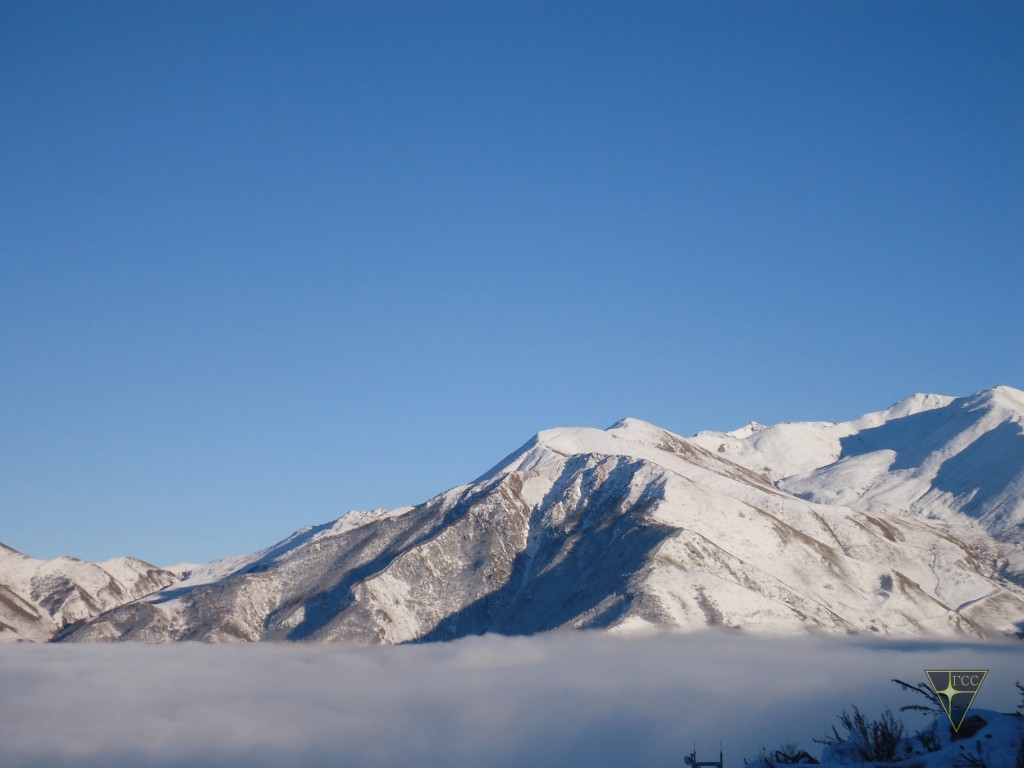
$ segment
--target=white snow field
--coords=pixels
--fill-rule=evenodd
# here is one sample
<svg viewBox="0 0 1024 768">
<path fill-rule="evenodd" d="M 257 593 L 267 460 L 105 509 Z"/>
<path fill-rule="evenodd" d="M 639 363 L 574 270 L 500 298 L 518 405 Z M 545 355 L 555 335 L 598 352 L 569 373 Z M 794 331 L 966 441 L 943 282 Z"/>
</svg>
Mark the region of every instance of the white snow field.
<svg viewBox="0 0 1024 768">
<path fill-rule="evenodd" d="M 816 756 L 836 714 L 855 705 L 870 716 L 918 701 L 889 680 L 922 681 L 925 669 L 989 669 L 989 674 L 972 708 L 993 724 L 964 743 L 972 751 L 976 740 L 995 757 L 990 768 L 1010 767 L 1024 719 L 998 717 L 1021 703 L 1013 682 L 1024 679 L 1024 658 L 1019 643 L 966 643 L 830 637 L 773 637 L 720 629 L 701 632 L 627 636 L 596 632 L 557 632 L 526 638 L 486 636 L 432 644 L 366 647 L 337 644 L 23 644 L 0 647 L 0 766 L 18 768 L 305 766 L 456 768 L 679 766 L 696 741 L 698 756 L 717 756 L 720 740 L 727 768 L 736 768 L 760 751 L 795 742 Z M 955 765 L 949 749 L 901 764 L 940 768 Z M 936 722 L 932 716 L 902 713 L 910 733 Z"/>
</svg>

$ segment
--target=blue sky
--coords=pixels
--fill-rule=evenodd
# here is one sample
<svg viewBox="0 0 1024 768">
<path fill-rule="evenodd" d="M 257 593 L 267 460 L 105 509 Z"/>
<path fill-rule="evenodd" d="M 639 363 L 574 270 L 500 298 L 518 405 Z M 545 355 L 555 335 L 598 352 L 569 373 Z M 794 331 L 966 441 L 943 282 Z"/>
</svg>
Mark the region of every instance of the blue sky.
<svg viewBox="0 0 1024 768">
<path fill-rule="evenodd" d="M 760 421 L 851 418 L 920 390 L 962 395 L 1000 383 L 1024 387 L 1024 7 L 1017 3 L 296 2 L 64 3 L 7 2 L 0 11 L 0 541 L 34 556 L 101 559 L 129 553 L 161 564 L 251 551 L 350 509 L 413 504 L 481 473 L 540 429 L 563 425 L 605 426 L 629 414 L 684 434 Z"/>
</svg>

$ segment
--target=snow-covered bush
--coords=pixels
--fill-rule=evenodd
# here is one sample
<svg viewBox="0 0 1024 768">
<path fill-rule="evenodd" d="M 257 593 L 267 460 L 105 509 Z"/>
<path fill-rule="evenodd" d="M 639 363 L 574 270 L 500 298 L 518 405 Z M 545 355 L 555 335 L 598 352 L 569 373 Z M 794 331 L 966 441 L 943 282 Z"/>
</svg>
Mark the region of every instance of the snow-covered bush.
<svg viewBox="0 0 1024 768">
<path fill-rule="evenodd" d="M 804 750 L 800 749 L 796 744 L 788 743 L 770 753 L 764 747 L 759 754 L 749 762 L 745 760 L 744 764 L 750 768 L 775 768 L 788 765 L 816 765 L 820 762 Z"/>
<path fill-rule="evenodd" d="M 833 725 L 831 735 L 816 741 L 826 745 L 822 758 L 825 763 L 834 762 L 842 764 L 848 762 L 895 762 L 913 754 L 913 748 L 909 739 L 904 737 L 905 725 L 887 709 L 878 719 L 870 720 L 854 705 L 852 715 L 844 710 L 838 717 L 842 732 Z"/>
</svg>

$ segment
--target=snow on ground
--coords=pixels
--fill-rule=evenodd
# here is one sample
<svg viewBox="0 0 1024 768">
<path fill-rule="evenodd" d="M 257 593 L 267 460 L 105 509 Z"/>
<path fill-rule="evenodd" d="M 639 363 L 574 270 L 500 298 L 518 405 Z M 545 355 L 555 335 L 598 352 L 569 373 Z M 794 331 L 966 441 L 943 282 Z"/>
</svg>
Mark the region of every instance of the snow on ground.
<svg viewBox="0 0 1024 768">
<path fill-rule="evenodd" d="M 811 739 L 824 736 L 840 710 L 856 705 L 869 716 L 916 700 L 889 681 L 894 677 L 920 682 L 926 668 L 990 669 L 974 707 L 1009 712 L 1020 702 L 1013 682 L 1024 679 L 1024 657 L 1018 644 L 958 644 L 922 641 L 908 643 L 829 638 L 753 638 L 737 631 L 621 637 L 592 633 L 556 633 L 528 638 L 474 637 L 451 643 L 393 647 L 350 647 L 335 645 L 45 645 L 0 647 L 0 764 L 8 768 L 129 765 L 150 766 L 406 766 L 460 768 L 520 766 L 678 766 L 696 740 L 698 756 L 717 754 L 720 738 L 727 767 L 741 766 L 763 747 L 773 749 L 793 740 L 815 755 L 822 751 Z M 903 718 L 913 731 L 930 724 L 933 718 L 907 712 Z"/>
</svg>

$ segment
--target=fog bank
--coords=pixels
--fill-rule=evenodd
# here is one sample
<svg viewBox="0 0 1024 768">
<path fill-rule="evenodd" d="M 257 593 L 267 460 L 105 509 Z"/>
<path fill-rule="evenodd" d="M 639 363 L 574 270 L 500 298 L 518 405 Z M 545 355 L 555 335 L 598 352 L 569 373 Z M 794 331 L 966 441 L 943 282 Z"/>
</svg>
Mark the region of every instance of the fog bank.
<svg viewBox="0 0 1024 768">
<path fill-rule="evenodd" d="M 795 740 L 816 753 L 812 738 L 823 735 L 839 711 L 854 704 L 871 713 L 914 701 L 889 679 L 922 680 L 924 668 L 990 669 L 974 707 L 1010 711 L 1020 702 L 1013 683 L 1024 678 L 1024 648 L 1019 644 L 904 643 L 838 638 L 768 638 L 725 632 L 623 638 L 592 633 L 561 633 L 527 638 L 479 637 L 445 644 L 367 648 L 297 645 L 91 645 L 0 646 L 0 766 L 321 766 L 476 768 L 480 766 L 678 766 L 696 739 L 699 754 L 717 753 L 720 738 L 728 766 L 740 765 L 760 749 Z M 904 719 L 913 731 L 927 723 L 921 715 L 908 712 Z"/>
</svg>

